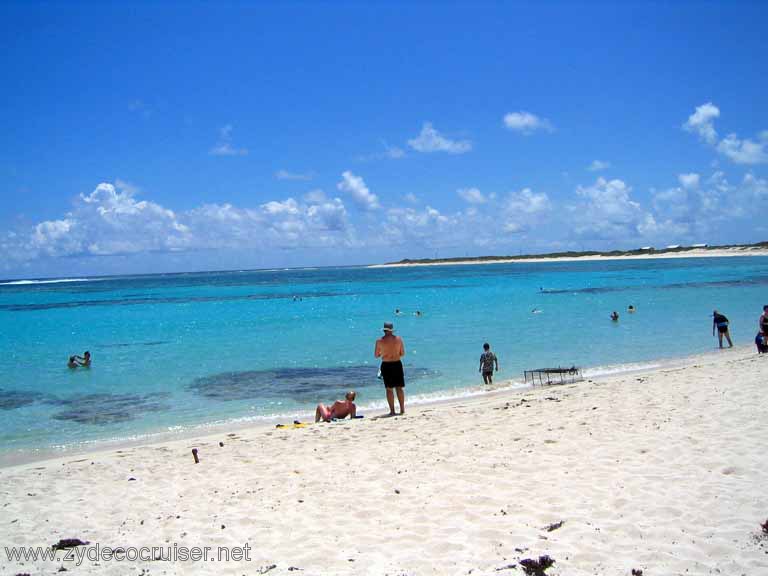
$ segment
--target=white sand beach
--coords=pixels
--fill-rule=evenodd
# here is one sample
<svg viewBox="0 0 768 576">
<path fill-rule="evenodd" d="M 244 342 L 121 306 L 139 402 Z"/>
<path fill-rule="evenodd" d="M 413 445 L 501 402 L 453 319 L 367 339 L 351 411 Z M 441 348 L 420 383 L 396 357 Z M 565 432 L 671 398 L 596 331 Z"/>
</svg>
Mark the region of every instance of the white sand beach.
<svg viewBox="0 0 768 576">
<path fill-rule="evenodd" d="M 768 535 L 761 535 L 760 524 L 768 519 L 768 434 L 768 357 L 760 357 L 749 347 L 692 358 L 685 366 L 607 377 L 575 384 L 493 394 L 477 399 L 414 408 L 401 418 L 372 418 L 293 429 L 251 429 L 205 437 L 68 457 L 0 469 L 0 539 L 4 546 L 49 546 L 64 538 L 77 538 L 102 547 L 250 546 L 250 561 L 208 562 L 135 561 L 23 562 L 0 559 L 0 574 L 50 574 L 63 566 L 71 574 L 442 574 L 524 574 L 520 560 L 547 555 L 555 560 L 547 575 L 629 575 L 635 569 L 647 576 L 682 574 L 768 575 Z M 200 464 L 194 464 L 190 450 L 199 449 Z"/>
<path fill-rule="evenodd" d="M 714 249 L 697 248 L 678 252 L 650 252 L 638 254 L 616 255 L 605 254 L 601 255 L 550 257 L 501 258 L 486 260 L 467 259 L 463 260 L 412 262 L 400 262 L 370 265 L 371 268 L 426 266 L 467 265 L 500 264 L 505 263 L 525 263 L 562 262 L 623 260 L 671 259 L 690 258 L 732 257 L 745 256 L 768 256 L 768 250 L 763 248 L 746 246 L 744 247 L 729 247 Z"/>
</svg>

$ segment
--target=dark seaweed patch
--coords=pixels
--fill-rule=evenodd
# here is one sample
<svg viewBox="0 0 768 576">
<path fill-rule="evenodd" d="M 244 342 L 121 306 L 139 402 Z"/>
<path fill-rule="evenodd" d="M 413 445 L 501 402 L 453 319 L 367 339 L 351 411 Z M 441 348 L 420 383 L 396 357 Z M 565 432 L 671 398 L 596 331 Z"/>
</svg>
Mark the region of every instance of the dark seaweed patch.
<svg viewBox="0 0 768 576">
<path fill-rule="evenodd" d="M 12 390 L 0 389 L 0 410 L 11 410 L 20 408 L 32 404 L 37 401 L 42 400 L 44 396 L 42 393 L 30 391 Z"/>
<path fill-rule="evenodd" d="M 154 297 L 93 300 L 85 300 L 38 304 L 10 304 L 0 305 L 0 310 L 13 311 L 34 311 L 54 309 L 102 306 L 123 306 L 153 304 L 176 304 L 255 300 L 294 299 L 294 294 L 274 294 L 258 294 L 185 297 Z M 314 298 L 350 295 L 330 292 L 313 292 L 300 294 L 301 298 Z"/>
<path fill-rule="evenodd" d="M 169 396 L 168 394 L 148 395 L 124 394 L 109 394 L 99 393 L 78 396 L 57 400 L 56 403 L 67 408 L 53 415 L 53 419 L 65 421 L 73 421 L 81 424 L 104 425 L 118 423 L 132 420 L 143 413 L 163 411 L 169 409 L 168 405 L 161 401 Z"/>
<path fill-rule="evenodd" d="M 768 284 L 768 277 L 760 276 L 758 277 L 744 278 L 736 280 L 726 280 L 702 282 L 677 283 L 658 285 L 647 285 L 639 284 L 620 286 L 593 287 L 569 289 L 545 289 L 540 291 L 541 294 L 551 295 L 554 294 L 595 294 L 628 291 L 635 291 L 647 289 L 656 290 L 667 290 L 691 288 L 713 288 L 746 286 L 763 285 Z"/>
<path fill-rule="evenodd" d="M 352 388 L 360 388 L 377 385 L 380 381 L 376 379 L 378 365 L 361 365 L 357 366 L 321 368 L 286 368 L 269 370 L 220 373 L 195 379 L 189 386 L 192 391 L 207 398 L 224 401 L 250 399 L 255 398 L 292 399 L 298 402 L 307 403 L 315 402 L 330 394 L 340 394 Z M 406 382 L 437 374 L 427 369 L 414 367 L 406 367 Z"/>
</svg>

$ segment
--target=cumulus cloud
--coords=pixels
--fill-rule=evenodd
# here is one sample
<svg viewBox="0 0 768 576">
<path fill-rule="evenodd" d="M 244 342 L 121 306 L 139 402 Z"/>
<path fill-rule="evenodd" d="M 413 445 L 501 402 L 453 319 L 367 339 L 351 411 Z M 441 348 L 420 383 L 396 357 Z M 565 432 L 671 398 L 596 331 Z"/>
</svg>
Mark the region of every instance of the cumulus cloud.
<svg viewBox="0 0 768 576">
<path fill-rule="evenodd" d="M 547 211 L 551 208 L 551 203 L 547 193 L 535 193 L 529 188 L 525 188 L 517 192 L 513 192 L 508 196 L 505 207 L 508 213 L 536 214 Z"/>
<path fill-rule="evenodd" d="M 749 139 L 739 139 L 736 134 L 730 134 L 720 141 L 717 147 L 718 152 L 724 155 L 737 164 L 753 165 L 758 164 L 768 163 L 768 135 L 765 131 L 760 134 L 758 141 L 754 141 Z"/>
<path fill-rule="evenodd" d="M 451 140 L 443 136 L 433 127 L 431 123 L 424 123 L 421 132 L 416 138 L 408 140 L 408 145 L 413 149 L 419 152 L 446 152 L 452 154 L 462 154 L 468 152 L 472 149 L 472 143 L 468 140 L 461 140 L 457 141 Z"/>
<path fill-rule="evenodd" d="M 356 175 L 349 171 L 342 172 L 342 179 L 337 185 L 338 189 L 349 194 L 355 203 L 364 209 L 369 210 L 373 210 L 380 207 L 377 196 L 370 192 L 362 177 Z"/>
<path fill-rule="evenodd" d="M 223 248 L 280 248 L 348 245 L 351 232 L 344 203 L 338 198 L 315 197 L 308 202 L 299 202 L 291 198 L 266 202 L 255 208 L 241 208 L 228 204 L 208 204 L 179 213 L 150 201 L 136 199 L 134 189 L 119 182 L 101 183 L 89 194 L 82 194 L 75 198 L 72 209 L 60 219 L 39 222 L 28 229 L 8 233 L 0 239 L 0 249 L 6 258 L 18 261 L 76 256 L 109 256 L 145 253 L 163 253 Z"/>
<path fill-rule="evenodd" d="M 220 129 L 218 142 L 210 149 L 209 154 L 216 156 L 243 156 L 248 154 L 248 150 L 245 148 L 237 148 L 233 146 L 231 133 L 232 133 L 233 128 L 231 124 L 227 124 Z"/>
<path fill-rule="evenodd" d="M 518 111 L 505 114 L 503 121 L 507 129 L 526 135 L 532 134 L 537 131 L 544 131 L 551 132 L 555 129 L 552 124 L 548 119 L 540 117 L 532 113 L 525 111 Z"/>
<path fill-rule="evenodd" d="M 467 202 L 471 204 L 485 204 L 489 199 L 484 196 L 478 188 L 465 188 L 457 190 L 457 194 L 463 199 Z"/>
<path fill-rule="evenodd" d="M 594 172 L 598 172 L 603 171 L 607 169 L 611 166 L 610 162 L 606 161 L 597 160 L 593 160 L 591 164 L 587 168 L 588 171 Z"/>
<path fill-rule="evenodd" d="M 681 186 L 686 189 L 694 189 L 699 187 L 700 179 L 700 175 L 696 173 L 686 173 L 678 175 L 678 180 Z"/>
<path fill-rule="evenodd" d="M 637 224 L 642 220 L 644 215 L 639 203 L 631 199 L 631 188 L 623 181 L 619 179 L 607 180 L 600 176 L 593 185 L 585 187 L 579 186 L 576 191 L 577 197 L 583 201 L 571 209 L 574 216 L 573 221 L 573 229 L 579 235 L 596 238 L 622 240 L 632 237 L 637 231 Z"/>
<path fill-rule="evenodd" d="M 683 126 L 684 129 L 690 132 L 697 133 L 701 139 L 709 144 L 715 144 L 717 140 L 717 133 L 714 127 L 714 120 L 720 116 L 720 110 L 713 103 L 709 102 L 697 107 L 692 115 L 691 114 Z"/>
<path fill-rule="evenodd" d="M 307 181 L 311 180 L 313 176 L 311 173 L 295 173 L 282 169 L 275 172 L 275 178 L 279 180 L 286 180 Z"/>
</svg>

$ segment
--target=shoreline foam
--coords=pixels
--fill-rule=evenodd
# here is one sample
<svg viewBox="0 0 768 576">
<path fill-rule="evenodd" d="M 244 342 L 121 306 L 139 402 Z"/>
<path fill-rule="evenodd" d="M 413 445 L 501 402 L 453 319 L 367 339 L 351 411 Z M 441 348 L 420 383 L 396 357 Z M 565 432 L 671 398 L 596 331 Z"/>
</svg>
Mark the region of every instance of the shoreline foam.
<svg viewBox="0 0 768 576">
<path fill-rule="evenodd" d="M 183 442 L 230 432 L 242 432 L 252 430 L 272 430 L 277 423 L 289 423 L 295 420 L 312 423 L 314 419 L 314 410 L 309 409 L 268 415 L 242 416 L 184 426 L 174 426 L 164 430 L 141 432 L 134 435 L 93 439 L 81 442 L 31 448 L 21 448 L 6 452 L 0 451 L 0 469 L 62 458 L 80 457 L 108 451 L 147 446 L 168 442 Z M 406 396 L 407 407 L 441 407 L 459 402 L 478 401 L 490 397 L 521 394 L 538 387 L 525 384 L 520 378 L 497 380 L 491 388 L 481 384 L 439 390 Z M 700 361 L 713 360 L 724 351 L 715 350 L 683 356 L 608 365 L 581 367 L 584 381 L 601 380 L 612 377 L 645 373 L 665 369 L 676 368 Z M 386 413 L 388 409 L 382 392 L 381 398 L 359 404 L 358 410 L 368 417 L 376 417 Z M 731 350 L 745 353 L 753 348 L 748 345 L 740 345 Z"/>
</svg>

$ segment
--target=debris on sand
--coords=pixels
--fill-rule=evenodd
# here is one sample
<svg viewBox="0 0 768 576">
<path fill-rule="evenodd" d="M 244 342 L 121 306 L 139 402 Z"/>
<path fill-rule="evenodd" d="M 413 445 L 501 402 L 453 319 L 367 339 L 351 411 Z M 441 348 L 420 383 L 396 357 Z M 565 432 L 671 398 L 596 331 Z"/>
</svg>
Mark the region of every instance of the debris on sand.
<svg viewBox="0 0 768 576">
<path fill-rule="evenodd" d="M 83 541 L 79 539 L 75 538 L 69 539 L 60 539 L 58 543 L 52 545 L 52 550 L 61 550 L 73 548 L 79 546 L 89 545 L 89 541 Z"/>
<path fill-rule="evenodd" d="M 765 522 L 760 525 L 763 533 L 768 535 L 768 518 Z"/>
<path fill-rule="evenodd" d="M 643 576 L 643 571 L 640 569 L 634 569 L 634 567 L 631 571 L 631 575 L 634 576 Z"/>
<path fill-rule="evenodd" d="M 544 528 L 547 532 L 551 532 L 558 529 L 562 527 L 564 523 L 565 522 L 561 520 L 561 521 L 550 524 Z"/>
<path fill-rule="evenodd" d="M 519 564 L 523 567 L 524 573 L 528 576 L 547 576 L 545 572 L 548 568 L 549 569 L 556 561 L 547 555 L 539 556 L 538 560 L 528 558 L 520 561 Z"/>
</svg>

